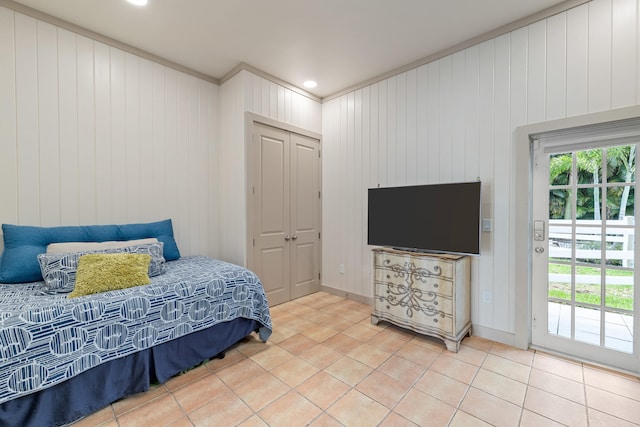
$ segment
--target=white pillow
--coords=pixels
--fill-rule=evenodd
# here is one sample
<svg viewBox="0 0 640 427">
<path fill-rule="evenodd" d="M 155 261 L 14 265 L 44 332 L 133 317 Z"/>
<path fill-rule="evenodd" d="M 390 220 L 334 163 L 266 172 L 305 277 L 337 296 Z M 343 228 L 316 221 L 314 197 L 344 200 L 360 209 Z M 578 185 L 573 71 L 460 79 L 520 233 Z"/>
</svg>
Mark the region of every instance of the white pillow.
<svg viewBox="0 0 640 427">
<path fill-rule="evenodd" d="M 71 253 L 112 249 L 117 249 L 125 247 L 143 244 L 154 243 L 158 242 L 158 238 L 146 238 L 144 239 L 140 239 L 124 241 L 89 242 L 76 242 L 52 243 L 47 246 L 46 253 L 57 254 Z"/>
</svg>

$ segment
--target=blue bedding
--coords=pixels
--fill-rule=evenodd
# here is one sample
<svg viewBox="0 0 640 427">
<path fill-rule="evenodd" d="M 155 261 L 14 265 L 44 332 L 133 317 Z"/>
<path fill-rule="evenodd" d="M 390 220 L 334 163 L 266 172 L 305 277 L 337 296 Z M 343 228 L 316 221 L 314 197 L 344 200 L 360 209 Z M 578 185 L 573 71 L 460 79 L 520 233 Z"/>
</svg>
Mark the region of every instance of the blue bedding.
<svg viewBox="0 0 640 427">
<path fill-rule="evenodd" d="M 127 356 L 217 324 L 239 318 L 255 320 L 259 325 L 259 336 L 265 342 L 269 337 L 272 329 L 268 305 L 262 285 L 254 274 L 242 267 L 205 257 L 194 256 L 166 262 L 164 274 L 152 278 L 152 283 L 148 285 L 72 299 L 67 299 L 65 294 L 43 295 L 43 282 L 23 284 L 0 284 L 0 404 L 61 383 L 100 364 Z"/>
</svg>

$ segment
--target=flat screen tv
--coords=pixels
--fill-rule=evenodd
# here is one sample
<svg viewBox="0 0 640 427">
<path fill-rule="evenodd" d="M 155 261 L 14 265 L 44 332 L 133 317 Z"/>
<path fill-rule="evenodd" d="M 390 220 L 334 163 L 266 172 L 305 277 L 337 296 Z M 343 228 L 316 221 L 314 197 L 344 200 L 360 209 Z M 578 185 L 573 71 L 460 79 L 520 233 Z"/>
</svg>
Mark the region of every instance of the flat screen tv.
<svg viewBox="0 0 640 427">
<path fill-rule="evenodd" d="M 368 189 L 368 245 L 383 246 L 406 250 L 435 253 L 447 253 L 471 255 L 480 255 L 481 182 L 470 182 L 379 188 Z"/>
</svg>

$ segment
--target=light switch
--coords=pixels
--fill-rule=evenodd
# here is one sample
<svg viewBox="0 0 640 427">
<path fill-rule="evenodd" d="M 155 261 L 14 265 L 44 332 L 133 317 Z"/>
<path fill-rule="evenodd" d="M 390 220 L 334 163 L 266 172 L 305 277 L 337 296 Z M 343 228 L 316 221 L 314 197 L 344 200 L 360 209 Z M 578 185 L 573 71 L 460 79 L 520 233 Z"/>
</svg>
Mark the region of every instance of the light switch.
<svg viewBox="0 0 640 427">
<path fill-rule="evenodd" d="M 492 230 L 492 220 L 490 219 L 483 219 L 482 222 L 482 230 L 488 232 Z"/>
</svg>

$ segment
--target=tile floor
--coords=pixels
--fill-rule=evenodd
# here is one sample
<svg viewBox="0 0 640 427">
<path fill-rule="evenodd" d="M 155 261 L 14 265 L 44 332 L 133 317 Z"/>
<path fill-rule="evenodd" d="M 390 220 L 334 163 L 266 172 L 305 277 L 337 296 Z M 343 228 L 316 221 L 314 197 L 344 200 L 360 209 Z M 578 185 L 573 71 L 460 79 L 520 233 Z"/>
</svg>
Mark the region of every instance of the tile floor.
<svg viewBox="0 0 640 427">
<path fill-rule="evenodd" d="M 370 306 L 324 293 L 318 293 L 272 308 L 274 333 L 266 345 L 252 335 L 230 349 L 223 360 L 212 360 L 147 392 L 119 401 L 72 426 L 287 426 L 528 426 L 625 426 L 640 425 L 640 379 L 564 360 L 538 352 L 521 350 L 476 337 L 465 338 L 457 355 L 447 351 L 441 341 L 414 334 L 382 322 L 377 326 L 370 325 Z"/>
</svg>

